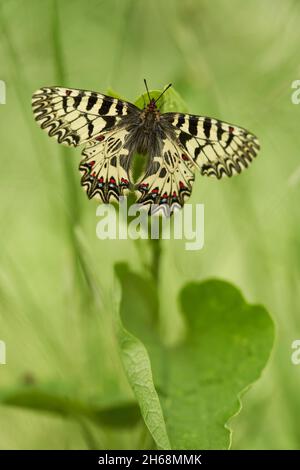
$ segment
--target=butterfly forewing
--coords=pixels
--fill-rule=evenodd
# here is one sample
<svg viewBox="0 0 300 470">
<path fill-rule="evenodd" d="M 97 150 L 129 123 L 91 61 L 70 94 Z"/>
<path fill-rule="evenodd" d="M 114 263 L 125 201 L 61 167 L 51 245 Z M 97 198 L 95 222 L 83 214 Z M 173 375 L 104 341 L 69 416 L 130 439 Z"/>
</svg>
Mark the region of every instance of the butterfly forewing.
<svg viewBox="0 0 300 470">
<path fill-rule="evenodd" d="M 112 129 L 119 124 L 123 117 L 131 113 L 137 113 L 140 111 L 134 105 L 122 100 L 90 91 L 63 88 L 59 87 L 51 87 L 38 90 L 33 96 L 32 101 L 32 105 L 36 120 L 42 129 L 46 130 L 49 135 L 55 137 L 59 143 L 75 146 L 83 144 L 98 135 Z"/>
<path fill-rule="evenodd" d="M 212 176 L 219 178 L 225 176 L 229 177 L 240 172 L 248 166 L 256 156 L 260 147 L 258 140 L 255 136 L 246 130 L 237 126 L 211 118 L 185 114 L 175 113 L 165 113 L 164 117 L 175 129 L 176 135 L 178 140 L 203 175 Z"/>
</svg>

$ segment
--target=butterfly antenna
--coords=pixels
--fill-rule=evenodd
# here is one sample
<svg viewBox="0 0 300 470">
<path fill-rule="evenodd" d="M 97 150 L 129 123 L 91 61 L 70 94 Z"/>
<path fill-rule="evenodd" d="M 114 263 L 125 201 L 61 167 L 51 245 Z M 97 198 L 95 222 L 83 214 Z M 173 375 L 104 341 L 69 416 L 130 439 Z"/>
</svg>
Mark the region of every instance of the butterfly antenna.
<svg viewBox="0 0 300 470">
<path fill-rule="evenodd" d="M 155 101 L 156 104 L 157 102 L 163 95 L 172 85 L 171 82 L 163 91 Z"/>
<path fill-rule="evenodd" d="M 151 99 L 147 83 L 146 79 L 144 79 L 144 82 L 148 96 L 149 100 L 149 104 L 151 100 Z"/>
</svg>

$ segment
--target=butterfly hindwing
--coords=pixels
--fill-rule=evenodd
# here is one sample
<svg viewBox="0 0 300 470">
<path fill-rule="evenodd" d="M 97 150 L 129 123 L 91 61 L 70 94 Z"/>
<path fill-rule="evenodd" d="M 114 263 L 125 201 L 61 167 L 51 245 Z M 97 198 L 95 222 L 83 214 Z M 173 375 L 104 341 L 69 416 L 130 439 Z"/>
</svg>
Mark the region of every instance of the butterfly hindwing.
<svg viewBox="0 0 300 470">
<path fill-rule="evenodd" d="M 260 147 L 258 140 L 253 134 L 244 129 L 212 118 L 176 113 L 167 113 L 162 116 L 174 127 L 179 142 L 192 159 L 200 171 L 202 175 L 214 176 L 219 179 L 225 176 L 231 176 L 239 173 L 249 165 L 256 156 Z"/>
<path fill-rule="evenodd" d="M 50 87 L 46 88 L 42 88 L 33 94 L 32 105 L 36 120 L 42 129 L 46 130 L 49 136 L 55 137 L 59 143 L 61 143 L 72 146 L 77 146 L 85 143 L 96 136 L 112 129 L 121 122 L 122 118 L 131 113 L 137 113 L 140 111 L 133 105 L 125 101 L 95 92 L 57 87 Z"/>
<path fill-rule="evenodd" d="M 108 132 L 97 139 L 93 139 L 88 142 L 82 153 L 85 158 L 81 162 L 79 168 L 82 173 L 81 184 L 85 189 L 89 198 L 97 197 L 107 204 L 112 199 L 119 200 L 119 197 L 123 195 L 125 191 L 129 189 L 130 183 L 128 172 L 130 153 L 126 145 L 126 140 L 129 133 L 124 129 L 117 130 Z"/>
<path fill-rule="evenodd" d="M 186 199 L 190 196 L 194 179 L 194 165 L 179 145 L 169 137 L 165 136 L 162 141 L 161 153 L 153 158 L 149 163 L 145 176 L 136 186 L 136 192 L 139 197 L 137 202 L 144 205 L 156 205 L 156 210 L 160 210 L 160 208 L 166 212 L 173 212 L 175 207 L 182 207 Z"/>
</svg>

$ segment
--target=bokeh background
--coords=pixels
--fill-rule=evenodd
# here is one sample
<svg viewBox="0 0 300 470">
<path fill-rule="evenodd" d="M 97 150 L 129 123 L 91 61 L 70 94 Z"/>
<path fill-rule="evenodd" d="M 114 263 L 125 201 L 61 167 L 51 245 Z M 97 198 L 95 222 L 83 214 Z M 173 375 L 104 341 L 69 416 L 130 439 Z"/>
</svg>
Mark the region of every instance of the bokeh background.
<svg viewBox="0 0 300 470">
<path fill-rule="evenodd" d="M 130 241 L 99 241 L 95 234 L 97 204 L 87 199 L 79 184 L 78 166 L 80 151 L 61 147 L 39 130 L 32 116 L 30 102 L 32 93 L 41 86 L 58 85 L 104 92 L 110 88 L 132 101 L 143 92 L 143 77 L 147 78 L 151 88 L 159 89 L 171 81 L 186 103 L 189 112 L 216 117 L 247 128 L 259 136 L 262 147 L 261 153 L 250 169 L 237 178 L 216 182 L 197 176 L 190 202 L 205 203 L 205 248 L 198 252 L 184 251 L 184 241 L 163 242 L 161 285 L 162 311 L 165 316 L 178 319 L 177 292 L 186 281 L 215 277 L 231 281 L 241 289 L 248 301 L 264 304 L 277 324 L 277 337 L 272 357 L 262 377 L 243 397 L 243 410 L 232 421 L 234 449 L 295 449 L 300 447 L 300 368 L 291 363 L 291 341 L 300 338 L 300 263 L 299 202 L 300 191 L 299 136 L 300 107 L 291 103 L 292 81 L 299 79 L 300 3 L 295 0 L 230 0 L 88 0 L 0 0 L 0 77 L 7 85 L 7 104 L 0 106 L 0 133 L 2 170 L 0 174 L 1 245 L 0 256 L 0 338 L 7 343 L 7 365 L 0 365 L 0 390 L 26 382 L 46 383 L 105 398 L 131 396 L 116 347 L 111 320 L 111 306 L 114 293 L 113 266 L 116 261 L 127 261 L 134 270 L 141 270 L 141 254 L 147 257 L 147 249 Z M 141 424 L 125 431 L 108 431 L 80 421 L 14 407 L 0 406 L 0 448 L 87 448 L 93 446 L 107 448 L 132 448 L 144 445 L 145 430 Z"/>
</svg>

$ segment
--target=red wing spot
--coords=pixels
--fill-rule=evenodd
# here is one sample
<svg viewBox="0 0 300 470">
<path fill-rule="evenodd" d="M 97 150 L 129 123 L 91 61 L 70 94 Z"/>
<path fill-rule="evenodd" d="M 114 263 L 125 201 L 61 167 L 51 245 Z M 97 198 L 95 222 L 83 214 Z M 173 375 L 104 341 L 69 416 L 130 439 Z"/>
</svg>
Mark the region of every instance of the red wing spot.
<svg viewBox="0 0 300 470">
<path fill-rule="evenodd" d="M 234 127 L 230 126 L 229 126 L 228 131 L 229 129 L 229 133 L 235 132 L 234 131 Z"/>
<path fill-rule="evenodd" d="M 121 182 L 125 184 L 129 184 L 128 180 L 122 177 L 121 180 Z"/>
<path fill-rule="evenodd" d="M 96 140 L 100 142 L 104 140 L 105 138 L 105 136 L 103 135 L 98 135 L 100 136 L 96 136 L 95 139 Z"/>
<path fill-rule="evenodd" d="M 179 185 L 180 189 L 186 189 L 186 187 L 181 180 L 180 182 L 179 180 Z"/>
<path fill-rule="evenodd" d="M 173 195 L 173 197 L 176 198 L 177 196 L 177 194 L 174 190 Z"/>
<path fill-rule="evenodd" d="M 169 197 L 168 196 L 167 192 L 165 192 L 162 197 L 165 198 Z"/>
<path fill-rule="evenodd" d="M 88 166 L 92 168 L 94 166 L 95 162 L 96 161 L 92 161 L 88 163 Z"/>
<path fill-rule="evenodd" d="M 158 192 L 158 188 L 155 188 L 150 192 L 153 193 L 157 194 Z"/>
<path fill-rule="evenodd" d="M 186 154 L 182 154 L 182 158 L 184 161 L 188 161 L 189 159 L 187 155 Z"/>
<path fill-rule="evenodd" d="M 98 177 L 98 181 L 101 183 L 103 183 L 103 178 L 102 175 L 99 179 Z"/>
<path fill-rule="evenodd" d="M 115 178 L 114 177 L 110 177 L 110 183 L 115 184 L 116 182 Z"/>
<path fill-rule="evenodd" d="M 96 175 L 95 171 L 94 173 L 93 171 L 92 176 L 95 177 Z"/>
</svg>

